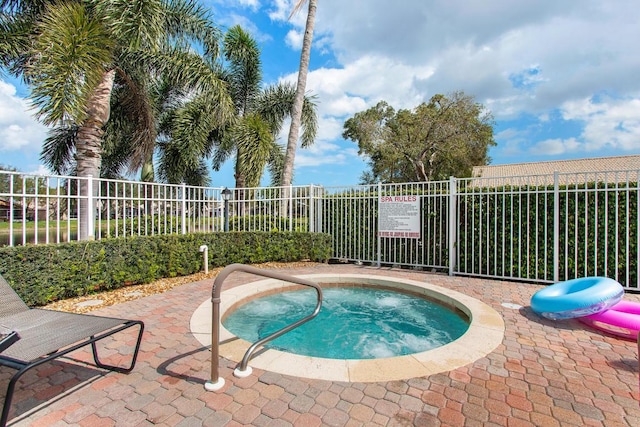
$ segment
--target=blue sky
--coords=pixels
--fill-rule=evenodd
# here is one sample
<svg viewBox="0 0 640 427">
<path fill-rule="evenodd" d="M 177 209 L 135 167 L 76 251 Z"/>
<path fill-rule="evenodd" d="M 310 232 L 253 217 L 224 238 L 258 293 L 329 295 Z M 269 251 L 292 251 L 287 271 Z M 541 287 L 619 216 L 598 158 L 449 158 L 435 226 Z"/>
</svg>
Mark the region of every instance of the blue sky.
<svg viewBox="0 0 640 427">
<path fill-rule="evenodd" d="M 434 95 L 462 90 L 487 107 L 497 120 L 494 133 L 497 146 L 491 149 L 492 164 L 500 164 L 636 154 L 640 154 L 640 14 L 636 0 L 604 0 L 515 2 L 511 0 L 405 0 L 393 3 L 381 0 L 319 0 L 307 91 L 317 96 L 320 124 L 318 138 L 311 149 L 297 151 L 294 183 L 332 186 L 358 183 L 367 163 L 357 155 L 357 144 L 341 139 L 343 121 L 383 100 L 398 108 L 412 108 Z M 211 12 L 213 20 L 223 29 L 239 23 L 254 36 L 261 47 L 265 84 L 296 79 L 306 9 L 288 21 L 293 0 L 200 0 Z M 34 120 L 28 107 L 28 91 L 18 82 L 5 76 L 0 79 L 0 164 L 8 164 L 26 172 L 44 171 L 38 158 L 46 130 Z M 213 186 L 233 186 L 232 168 L 230 163 L 219 172 L 212 172 Z M 287 125 L 279 141 L 286 143 Z"/>
</svg>

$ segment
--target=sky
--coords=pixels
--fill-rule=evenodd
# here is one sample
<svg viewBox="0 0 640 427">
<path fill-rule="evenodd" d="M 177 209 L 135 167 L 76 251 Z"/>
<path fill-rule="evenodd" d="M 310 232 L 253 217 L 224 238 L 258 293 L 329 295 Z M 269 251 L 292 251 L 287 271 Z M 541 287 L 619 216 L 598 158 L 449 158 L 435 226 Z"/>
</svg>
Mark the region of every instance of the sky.
<svg viewBox="0 0 640 427">
<path fill-rule="evenodd" d="M 384 100 L 396 109 L 411 109 L 435 95 L 462 91 L 486 107 L 495 116 L 494 138 L 498 146 L 490 148 L 491 165 L 640 154 L 640 11 L 636 0 L 540 0 L 533 2 L 506 0 L 405 0 L 391 3 L 386 0 L 319 0 L 306 92 L 316 96 L 320 130 L 312 148 L 297 151 L 293 184 L 333 186 L 357 184 L 367 167 L 366 158 L 359 157 L 357 144 L 341 137 L 344 121 Z M 307 8 L 289 19 L 294 0 L 199 0 L 211 13 L 212 19 L 223 31 L 237 23 L 254 36 L 261 49 L 265 85 L 296 80 Z M 0 75 L 0 164 L 16 167 L 19 171 L 47 173 L 38 158 L 47 130 L 35 120 L 28 99 L 28 88 L 6 75 Z M 212 186 L 234 186 L 232 165 L 229 161 L 219 172 L 211 172 Z M 285 125 L 278 141 L 285 145 L 289 125 Z"/>
</svg>

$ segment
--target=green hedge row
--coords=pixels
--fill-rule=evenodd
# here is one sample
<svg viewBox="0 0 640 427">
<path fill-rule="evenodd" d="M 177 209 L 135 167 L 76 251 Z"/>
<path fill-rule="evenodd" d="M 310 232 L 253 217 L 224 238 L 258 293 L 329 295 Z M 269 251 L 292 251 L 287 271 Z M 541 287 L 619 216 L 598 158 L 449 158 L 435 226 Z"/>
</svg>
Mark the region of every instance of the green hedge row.
<svg viewBox="0 0 640 427">
<path fill-rule="evenodd" d="M 231 232 L 227 233 L 206 233 L 182 235 L 143 236 L 82 242 L 73 242 L 54 245 L 32 245 L 0 248 L 0 273 L 9 282 L 28 305 L 33 306 L 43 305 L 53 301 L 134 284 L 148 283 L 161 278 L 192 274 L 202 269 L 203 254 L 199 252 L 200 245 L 208 245 L 210 267 L 219 267 L 234 263 L 286 262 L 303 260 L 326 261 L 331 255 L 331 239 L 329 235 L 316 233 L 299 233 Z"/>
<path fill-rule="evenodd" d="M 526 192 L 516 188 L 511 192 L 501 188 L 496 193 L 480 194 L 461 194 L 458 235 L 460 252 L 459 267 L 463 272 L 473 267 L 477 273 L 489 275 L 508 275 L 516 277 L 551 280 L 553 276 L 554 223 L 555 219 L 553 186 L 541 186 L 532 191 Z M 609 185 L 590 183 L 586 185 L 560 186 L 558 203 L 559 239 L 559 277 L 575 277 L 601 275 L 619 279 L 622 284 L 632 286 L 638 282 L 637 272 L 638 254 L 639 192 L 634 182 L 628 187 Z M 486 243 L 490 243 L 491 252 L 487 254 L 482 248 Z"/>
</svg>

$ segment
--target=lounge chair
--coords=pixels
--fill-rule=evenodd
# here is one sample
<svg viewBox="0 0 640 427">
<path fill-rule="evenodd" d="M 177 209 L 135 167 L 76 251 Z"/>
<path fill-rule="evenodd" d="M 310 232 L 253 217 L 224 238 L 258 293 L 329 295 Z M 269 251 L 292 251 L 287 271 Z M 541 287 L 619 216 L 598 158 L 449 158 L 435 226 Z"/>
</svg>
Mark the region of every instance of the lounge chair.
<svg viewBox="0 0 640 427">
<path fill-rule="evenodd" d="M 8 384 L 0 423 L 0 427 L 6 427 L 15 386 L 19 378 L 30 369 L 67 354 L 91 343 L 94 362 L 97 367 L 121 373 L 128 373 L 134 368 L 141 342 L 144 326 L 142 321 L 77 314 L 41 309 L 30 309 L 15 292 L 0 274 L 0 325 L 7 330 L 17 332 L 17 340 L 0 353 L 0 364 L 17 370 Z M 99 358 L 95 342 L 136 325 L 140 327 L 130 366 L 125 368 L 102 363 Z"/>
</svg>

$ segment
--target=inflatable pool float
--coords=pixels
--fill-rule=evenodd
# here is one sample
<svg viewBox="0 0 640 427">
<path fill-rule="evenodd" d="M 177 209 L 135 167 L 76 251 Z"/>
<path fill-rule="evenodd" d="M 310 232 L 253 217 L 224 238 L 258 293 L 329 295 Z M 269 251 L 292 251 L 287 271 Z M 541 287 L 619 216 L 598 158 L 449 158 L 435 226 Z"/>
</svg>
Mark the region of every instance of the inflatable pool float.
<svg viewBox="0 0 640 427">
<path fill-rule="evenodd" d="M 611 307 L 620 301 L 625 293 L 623 288 L 617 281 L 604 277 L 586 277 L 560 282 L 549 286 L 535 293 L 531 299 L 531 307 L 533 311 L 549 319 L 556 320 L 582 317 L 603 311 Z"/>
<path fill-rule="evenodd" d="M 619 336 L 633 340 L 637 340 L 640 329 L 640 303 L 627 301 L 621 301 L 609 309 L 595 314 L 580 318 L 578 320 L 594 328 Z"/>
</svg>

